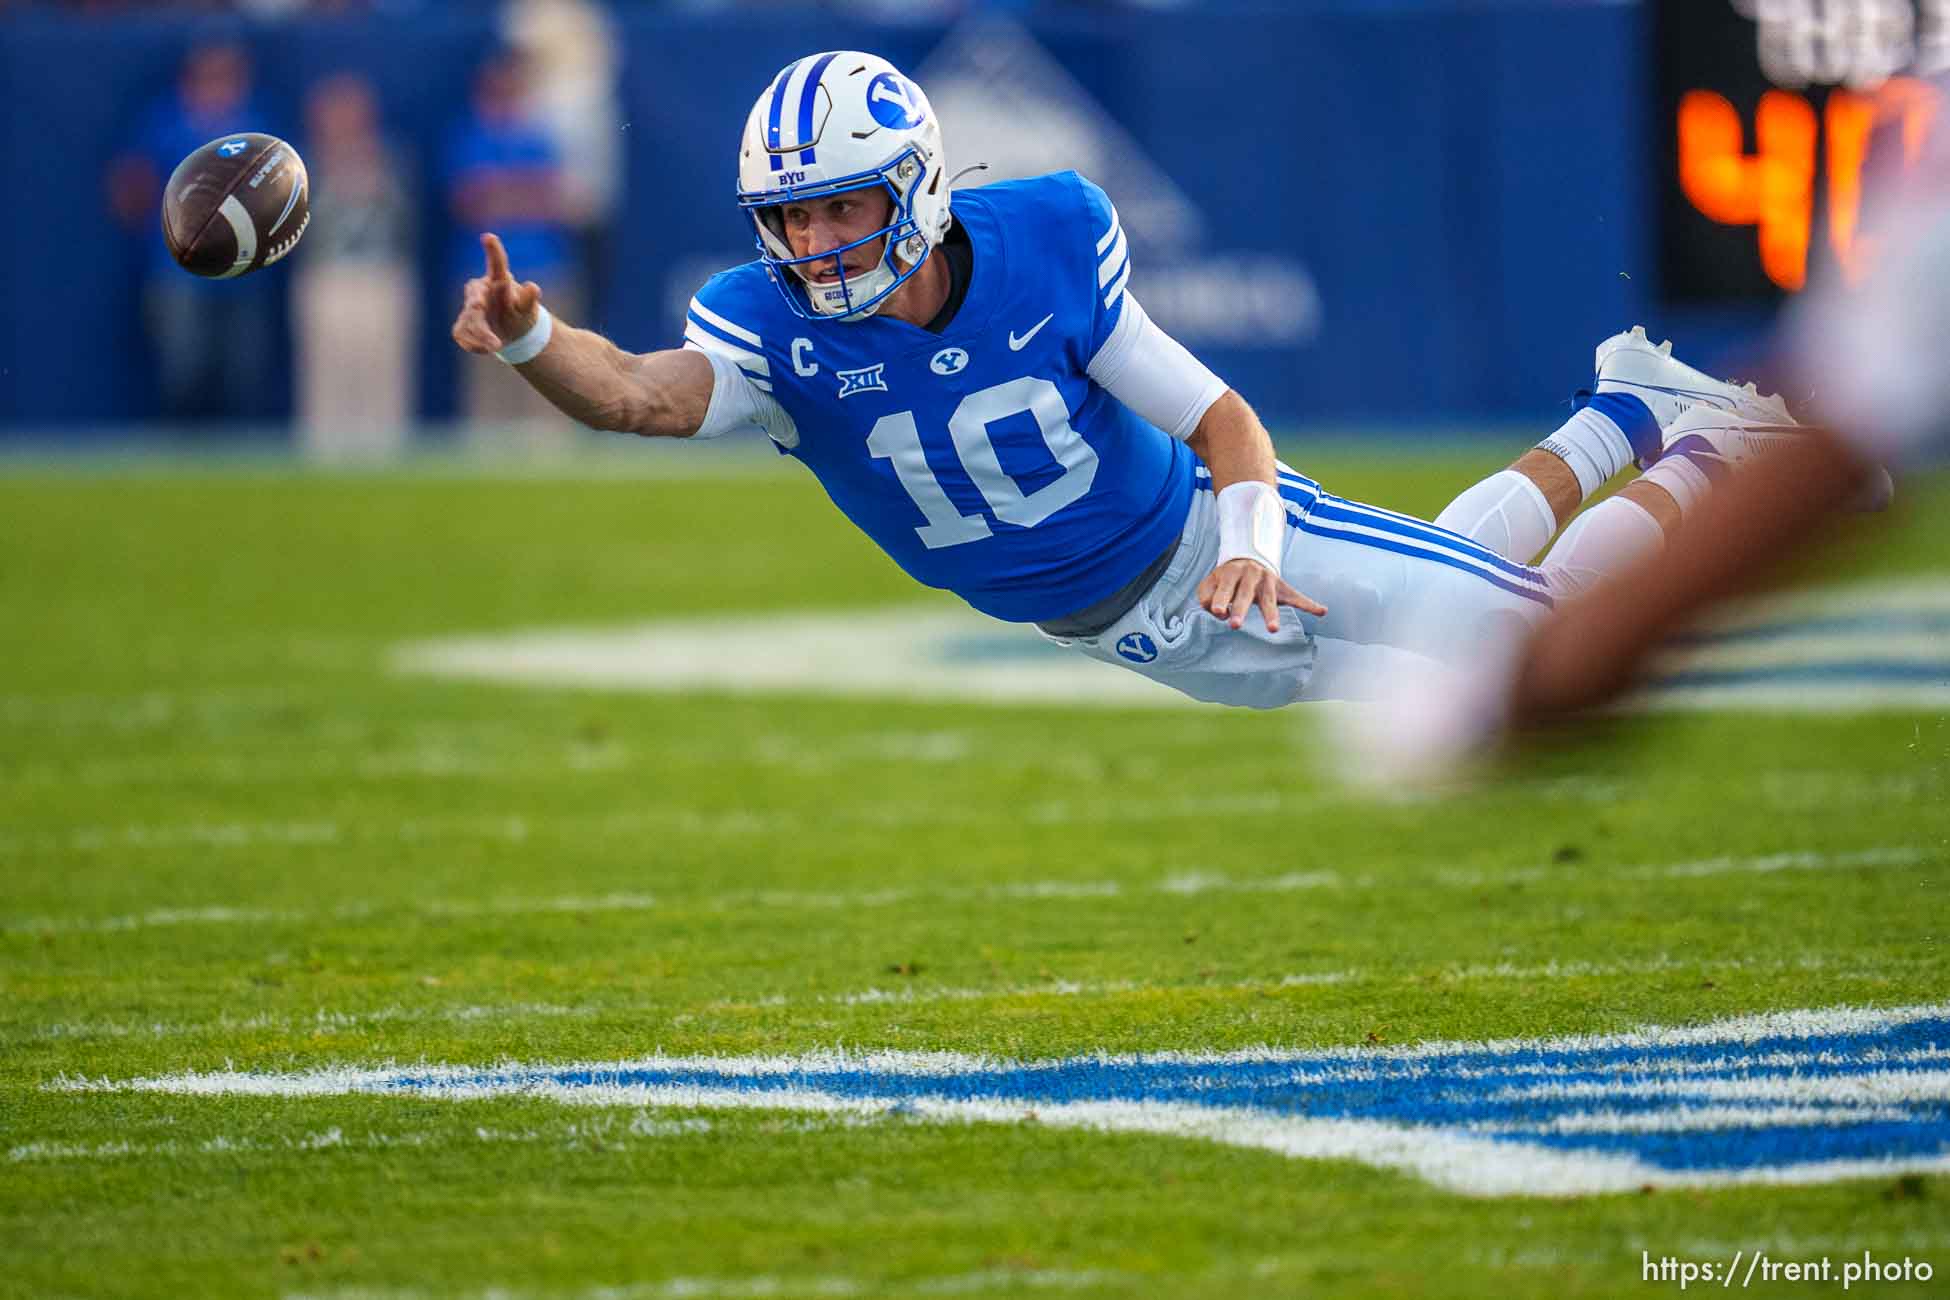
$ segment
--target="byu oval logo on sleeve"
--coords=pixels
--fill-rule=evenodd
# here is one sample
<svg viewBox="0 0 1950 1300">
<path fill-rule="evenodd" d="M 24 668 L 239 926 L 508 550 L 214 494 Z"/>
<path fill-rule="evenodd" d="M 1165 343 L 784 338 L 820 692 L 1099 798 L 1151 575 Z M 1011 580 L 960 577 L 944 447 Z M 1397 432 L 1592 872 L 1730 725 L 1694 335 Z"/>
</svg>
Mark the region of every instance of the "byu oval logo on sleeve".
<svg viewBox="0 0 1950 1300">
<path fill-rule="evenodd" d="M 1133 663 L 1143 664 L 1151 662 L 1157 658 L 1158 652 L 1154 642 L 1147 634 L 1132 632 L 1120 638 L 1115 648 L 1118 655 Z"/>
</svg>

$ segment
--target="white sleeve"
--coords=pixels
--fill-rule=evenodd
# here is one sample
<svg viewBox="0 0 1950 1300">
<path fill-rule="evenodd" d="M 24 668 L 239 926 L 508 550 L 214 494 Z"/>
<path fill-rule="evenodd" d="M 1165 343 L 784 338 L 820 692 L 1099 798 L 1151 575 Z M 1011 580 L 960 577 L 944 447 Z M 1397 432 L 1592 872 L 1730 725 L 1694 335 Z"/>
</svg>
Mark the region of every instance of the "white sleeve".
<svg viewBox="0 0 1950 1300">
<path fill-rule="evenodd" d="M 693 437 L 714 438 L 730 432 L 750 428 L 764 432 L 782 447 L 789 449 L 797 445 L 798 435 L 792 419 L 769 393 L 760 390 L 734 360 L 718 351 L 699 348 L 692 342 L 684 346 L 703 352 L 713 369 L 713 390 L 704 420 Z"/>
<path fill-rule="evenodd" d="M 1088 376 L 1142 418 L 1181 441 L 1190 438 L 1205 413 L 1228 389 L 1227 385 L 1179 343 L 1151 321 L 1132 294 L 1123 294 L 1122 310 L 1111 334 L 1085 368 Z"/>
</svg>

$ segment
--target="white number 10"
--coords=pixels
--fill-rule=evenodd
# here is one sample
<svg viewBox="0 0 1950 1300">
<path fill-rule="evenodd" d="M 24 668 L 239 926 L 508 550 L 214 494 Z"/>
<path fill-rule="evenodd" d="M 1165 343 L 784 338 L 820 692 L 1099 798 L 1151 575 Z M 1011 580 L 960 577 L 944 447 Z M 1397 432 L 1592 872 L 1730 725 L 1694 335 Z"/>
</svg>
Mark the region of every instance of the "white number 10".
<svg viewBox="0 0 1950 1300">
<path fill-rule="evenodd" d="M 961 465 L 998 520 L 1026 528 L 1034 526 L 1088 493 L 1098 466 L 1098 455 L 1070 426 L 1067 407 L 1058 388 L 1046 378 L 1024 377 L 969 394 L 956 408 L 947 425 Z M 990 524 L 982 515 L 960 515 L 928 465 L 912 411 L 886 415 L 877 421 L 865 444 L 873 456 L 891 459 L 898 480 L 928 522 L 915 530 L 928 549 L 940 549 L 990 537 Z M 988 424 L 1026 411 L 1034 417 L 1046 446 L 1064 473 L 1027 495 L 1002 467 L 987 430 Z"/>
</svg>

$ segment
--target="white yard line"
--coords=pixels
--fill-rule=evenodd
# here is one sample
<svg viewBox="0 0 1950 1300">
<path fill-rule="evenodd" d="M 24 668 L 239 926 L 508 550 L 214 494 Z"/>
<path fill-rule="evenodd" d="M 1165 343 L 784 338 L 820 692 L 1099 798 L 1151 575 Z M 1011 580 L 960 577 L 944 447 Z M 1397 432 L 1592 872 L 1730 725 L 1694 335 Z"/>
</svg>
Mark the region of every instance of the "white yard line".
<svg viewBox="0 0 1950 1300">
<path fill-rule="evenodd" d="M 1093 998 L 1206 992 L 1272 994 L 1291 989 L 1373 983 L 1456 984 L 1614 978 L 1664 973 L 1820 973 L 1829 981 L 1884 978 L 1896 966 L 1886 963 L 1843 968 L 1819 958 L 1677 960 L 1663 955 L 1652 959 L 1603 963 L 1576 961 L 1522 965 L 1511 963 L 1397 970 L 1349 969 L 1291 973 L 1261 979 L 1176 983 L 1131 980 L 1081 981 L 1055 980 L 994 986 L 876 985 L 843 993 L 715 998 L 705 1002 L 547 1003 L 413 1007 L 389 1006 L 361 1012 L 321 1008 L 309 1013 L 262 1013 L 200 1021 L 79 1020 L 17 1025 L 12 1041 L 86 1041 L 96 1039 L 199 1037 L 277 1032 L 315 1037 L 358 1032 L 381 1026 L 438 1023 L 493 1026 L 547 1019 L 617 1020 L 638 1025 L 663 1025 L 697 1013 L 739 1013 L 795 1008 L 900 1006 L 1047 998 Z M 1901 965 L 1921 964 L 1914 957 Z"/>
<path fill-rule="evenodd" d="M 989 1269 L 956 1274 L 879 1279 L 834 1275 L 677 1276 L 657 1281 L 542 1291 L 496 1286 L 476 1292 L 438 1293 L 445 1300 L 772 1300 L 776 1297 L 847 1297 L 865 1295 L 969 1295 L 1004 1290 L 1066 1291 L 1115 1285 L 1125 1289 L 1186 1279 L 1177 1273 L 1148 1280 L 1144 1275 L 1095 1270 Z M 282 1300 L 432 1300 L 432 1293 L 414 1289 L 345 1288 L 322 1291 L 286 1292 Z"/>
<path fill-rule="evenodd" d="M 594 835 L 631 835 L 663 830 L 693 835 L 794 834 L 835 824 L 886 827 L 992 824 L 1001 813 L 929 807 L 900 810 L 832 811 L 816 822 L 802 816 L 747 809 L 708 812 L 690 808 L 639 809 L 584 818 L 545 814 L 415 818 L 393 823 L 345 824 L 329 820 L 91 825 L 32 831 L 0 831 L 0 857 L 49 854 L 195 847 L 248 849 L 262 846 L 488 839 L 521 842 L 541 833 L 560 838 Z M 1356 796 L 1336 790 L 1304 793 L 1270 792 L 1122 802 L 1046 800 L 1011 809 L 1008 815 L 1040 825 L 1103 825 L 1241 815 L 1292 816 L 1353 803 Z M 1888 774 L 1872 777 L 1850 772 L 1794 772 L 1769 775 L 1761 793 L 1770 804 L 1802 808 L 1810 803 L 1883 805 L 1950 798 L 1950 783 L 1941 774 Z M 1520 783 L 1504 790 L 1527 800 L 1599 804 L 1624 798 L 1624 788 L 1616 783 L 1566 779 Z M 1403 802 L 1424 802 L 1424 796 L 1405 796 Z"/>
<path fill-rule="evenodd" d="M 1256 877 L 1185 868 L 1151 880 L 1030 880 L 964 887 L 930 885 L 853 891 L 742 890 L 714 894 L 658 896 L 636 892 L 520 898 L 429 900 L 399 905 L 399 912 L 440 917 L 507 916 L 648 911 L 662 906 L 675 910 L 861 910 L 914 903 L 1070 903 L 1159 894 L 1183 897 L 1205 894 L 1277 894 L 1341 888 L 1409 888 L 1432 881 L 1460 889 L 1561 879 L 1686 879 L 1727 874 L 1769 874 L 1785 871 L 1908 867 L 1950 859 L 1944 851 L 1910 844 L 1831 853 L 1804 852 L 1645 865 L 1573 864 L 1555 868 L 1515 867 L 1504 869 L 1411 868 L 1387 879 L 1323 869 Z M 362 919 L 389 909 L 361 902 L 322 912 L 218 905 L 176 907 L 116 916 L 52 916 L 13 918 L 0 925 L 0 933 L 114 932 L 203 925 L 308 924 L 327 919 Z M 503 834 L 525 834 L 519 819 L 502 819 Z"/>
<path fill-rule="evenodd" d="M 336 822 L 318 822 L 196 823 L 162 826 L 127 825 L 78 827 L 62 831 L 0 832 L 0 856 L 20 856 L 67 852 L 97 852 L 101 850 L 187 847 L 248 848 L 269 845 L 301 845 L 337 843 L 345 835 L 344 828 Z"/>
<path fill-rule="evenodd" d="M 1950 1004 L 1933 1003 L 1890 1008 L 1849 1006 L 1756 1013 L 1689 1026 L 1654 1026 L 1612 1034 L 1433 1042 L 1404 1046 L 1349 1045 L 1321 1048 L 1258 1046 L 1211 1052 L 1098 1053 L 1091 1060 L 1111 1064 L 1170 1062 L 1187 1064 L 1343 1060 L 1358 1066 L 1380 1060 L 1412 1060 L 1463 1053 L 1498 1055 L 1747 1043 L 1760 1038 L 1806 1039 L 1835 1034 L 1874 1032 L 1950 1014 Z M 515 1078 L 566 1071 L 605 1072 L 638 1069 L 734 1070 L 753 1075 L 782 1075 L 824 1071 L 896 1070 L 916 1074 L 957 1074 L 972 1070 L 1037 1069 L 1063 1064 L 1054 1060 L 1020 1061 L 961 1053 L 875 1049 L 860 1051 L 835 1048 L 792 1055 L 720 1056 L 651 1055 L 626 1061 L 591 1061 L 495 1067 Z M 330 1066 L 291 1074 L 267 1074 L 236 1071 L 176 1075 L 120 1081 L 62 1076 L 43 1086 L 54 1092 L 150 1092 L 195 1095 L 313 1096 L 342 1094 L 388 1083 L 407 1073 L 428 1084 L 422 1095 L 440 1095 L 442 1079 L 470 1089 L 484 1067 L 473 1065 L 424 1065 L 407 1068 Z"/>
<path fill-rule="evenodd" d="M 55 1022 L 34 1027 L 23 1036 L 41 1040 L 68 1041 L 102 1038 L 161 1038 L 194 1035 L 248 1034 L 274 1032 L 326 1035 L 358 1031 L 381 1025 L 434 1023 L 473 1024 L 516 1023 L 529 1020 L 598 1016 L 609 1013 L 624 1015 L 649 1008 L 618 1008 L 597 1004 L 569 1005 L 549 1003 L 522 1002 L 505 1004 L 414 1007 L 388 1006 L 365 1011 L 345 1011 L 321 1008 L 307 1014 L 261 1013 L 244 1016 L 222 1016 L 209 1021 L 107 1020 Z"/>
<path fill-rule="evenodd" d="M 1950 1069 L 1889 1071 L 1869 1075 L 1810 1078 L 1785 1077 L 1731 1080 L 1701 1079 L 1552 1083 L 1502 1090 L 1494 1098 L 1509 1101 L 1646 1097 L 1682 1097 L 1733 1104 L 1779 1103 L 1787 1106 L 1812 1102 L 1832 1102 L 1864 1107 L 1907 1101 L 1950 1102 Z"/>
<path fill-rule="evenodd" d="M 5 1161 L 14 1164 L 104 1161 L 261 1152 L 313 1153 L 332 1150 L 442 1147 L 479 1144 L 528 1144 L 559 1143 L 570 1147 L 597 1143 L 606 1148 L 630 1145 L 632 1139 L 664 1139 L 710 1132 L 715 1125 L 705 1117 L 676 1118 L 641 1110 L 628 1117 L 607 1115 L 516 1130 L 484 1126 L 450 1130 L 370 1131 L 347 1133 L 341 1126 L 279 1138 L 219 1135 L 201 1139 L 166 1139 L 154 1142 L 116 1140 L 93 1143 L 34 1142 L 16 1145 L 6 1150 Z"/>
<path fill-rule="evenodd" d="M 1928 861 L 1950 862 L 1950 853 L 1938 848 L 1935 852 L 1912 846 L 1894 847 L 1838 853 L 1796 852 L 1744 858 L 1722 858 L 1641 869 L 1634 874 L 1644 877 L 1682 879 L 1731 874 L 1769 874 L 1777 872 L 1916 865 Z"/>
<path fill-rule="evenodd" d="M 1482 1124 L 1475 1127 L 1485 1133 L 1550 1134 L 1613 1133 L 1671 1133 L 1783 1126 L 1816 1126 L 1843 1123 L 1905 1122 L 1911 1114 L 1901 1107 L 1868 1105 L 1823 1107 L 1784 1105 L 1724 1105 L 1695 1107 L 1679 1113 L 1598 1111 L 1562 1116 L 1541 1124 Z"/>
</svg>

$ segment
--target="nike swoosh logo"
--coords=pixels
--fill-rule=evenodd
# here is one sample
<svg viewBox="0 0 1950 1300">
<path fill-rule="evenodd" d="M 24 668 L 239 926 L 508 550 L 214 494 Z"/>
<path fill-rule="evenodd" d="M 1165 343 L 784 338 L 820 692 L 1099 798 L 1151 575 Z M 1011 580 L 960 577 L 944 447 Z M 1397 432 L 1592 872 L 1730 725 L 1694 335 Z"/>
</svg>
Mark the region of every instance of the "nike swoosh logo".
<svg viewBox="0 0 1950 1300">
<path fill-rule="evenodd" d="M 1031 341 L 1035 336 L 1053 317 L 1053 312 L 1035 324 L 1027 333 L 1019 337 L 1012 330 L 1008 337 L 1008 345 L 1011 351 L 1019 351 Z"/>
</svg>

